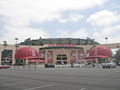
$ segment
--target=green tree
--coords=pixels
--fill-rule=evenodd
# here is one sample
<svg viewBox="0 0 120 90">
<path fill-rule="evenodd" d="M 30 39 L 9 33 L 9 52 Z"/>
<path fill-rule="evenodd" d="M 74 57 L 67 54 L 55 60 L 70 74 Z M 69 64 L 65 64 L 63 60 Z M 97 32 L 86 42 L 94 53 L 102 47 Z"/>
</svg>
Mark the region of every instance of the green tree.
<svg viewBox="0 0 120 90">
<path fill-rule="evenodd" d="M 3 41 L 4 50 L 5 50 L 8 44 L 7 45 L 7 41 Z"/>
</svg>

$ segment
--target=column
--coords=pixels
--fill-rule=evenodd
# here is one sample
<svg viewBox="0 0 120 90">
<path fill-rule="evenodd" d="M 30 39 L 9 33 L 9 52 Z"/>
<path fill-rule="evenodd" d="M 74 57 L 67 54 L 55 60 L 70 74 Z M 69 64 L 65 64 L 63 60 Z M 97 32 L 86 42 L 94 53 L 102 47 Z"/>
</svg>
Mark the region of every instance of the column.
<svg viewBox="0 0 120 90">
<path fill-rule="evenodd" d="M 53 63 L 56 64 L 56 53 L 54 52 L 56 52 L 54 48 L 53 53 Z"/>
<path fill-rule="evenodd" d="M 96 64 L 98 68 L 98 58 L 96 58 Z"/>
<path fill-rule="evenodd" d="M 16 62 L 16 61 L 14 57 L 15 53 L 15 50 L 13 50 L 12 59 L 12 64 L 13 66 Z"/>
<path fill-rule="evenodd" d="M 48 52 L 49 51 L 45 50 L 45 64 L 48 63 L 48 57 L 47 56 Z"/>
<path fill-rule="evenodd" d="M 76 58 L 77 60 L 75 61 L 78 61 L 78 50 L 74 50 L 76 51 Z"/>
</svg>

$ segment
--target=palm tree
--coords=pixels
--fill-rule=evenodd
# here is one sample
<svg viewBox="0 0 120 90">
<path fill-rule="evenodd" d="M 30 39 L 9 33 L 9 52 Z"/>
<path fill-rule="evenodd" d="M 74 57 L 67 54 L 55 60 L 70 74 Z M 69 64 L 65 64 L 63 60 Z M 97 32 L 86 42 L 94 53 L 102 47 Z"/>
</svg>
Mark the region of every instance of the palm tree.
<svg viewBox="0 0 120 90">
<path fill-rule="evenodd" d="M 3 41 L 4 51 L 6 49 L 7 45 L 7 41 Z"/>
</svg>

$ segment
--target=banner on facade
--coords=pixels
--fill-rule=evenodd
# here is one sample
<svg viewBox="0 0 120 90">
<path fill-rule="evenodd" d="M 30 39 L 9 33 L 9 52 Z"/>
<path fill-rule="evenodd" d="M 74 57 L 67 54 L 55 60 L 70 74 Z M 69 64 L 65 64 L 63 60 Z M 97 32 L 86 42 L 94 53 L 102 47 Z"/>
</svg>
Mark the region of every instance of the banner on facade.
<svg viewBox="0 0 120 90">
<path fill-rule="evenodd" d="M 53 62 L 53 51 L 48 51 L 47 56 L 48 63 L 49 62 Z"/>
<path fill-rule="evenodd" d="M 89 54 L 90 50 L 87 50 L 86 53 L 86 57 L 89 57 Z"/>
<path fill-rule="evenodd" d="M 72 50 L 70 56 L 71 62 L 76 62 L 77 60 L 77 55 L 75 50 Z"/>
<path fill-rule="evenodd" d="M 44 58 L 45 60 L 45 50 L 40 50 L 39 52 L 40 58 Z"/>
<path fill-rule="evenodd" d="M 78 50 L 78 60 L 84 59 L 85 57 L 85 55 L 84 50 Z"/>
</svg>

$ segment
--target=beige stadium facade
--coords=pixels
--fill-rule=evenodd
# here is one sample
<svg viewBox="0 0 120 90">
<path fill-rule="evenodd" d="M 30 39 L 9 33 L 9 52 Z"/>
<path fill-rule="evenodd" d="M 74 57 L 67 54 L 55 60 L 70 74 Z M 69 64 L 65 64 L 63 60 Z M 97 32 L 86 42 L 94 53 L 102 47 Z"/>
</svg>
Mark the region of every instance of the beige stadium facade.
<svg viewBox="0 0 120 90">
<path fill-rule="evenodd" d="M 59 46 L 57 45 L 57 46 L 50 44 L 46 45 L 48 44 L 42 46 L 40 45 L 36 46 L 28 45 L 19 45 L 19 47 L 17 49 L 22 47 L 26 47 L 25 46 L 34 48 L 35 50 L 39 52 L 42 48 L 43 49 L 45 49 L 45 51 L 46 55 L 45 53 L 45 59 L 49 58 L 48 57 L 47 54 L 49 51 L 53 51 L 53 59 L 55 64 L 57 57 L 60 57 L 56 55 L 66 55 L 67 57 L 67 62 L 69 62 L 69 60 L 71 57 L 70 56 L 70 52 L 73 50 L 77 52 L 79 51 L 77 50 L 83 49 L 86 54 L 87 50 L 89 50 L 94 46 L 92 45 L 76 45 L 74 46 L 78 48 L 73 48 L 69 49 L 71 48 L 67 49 L 62 48 L 60 49 L 52 49 L 54 48 L 50 49 L 46 49 L 44 48 L 49 47 L 54 47 L 52 46 L 57 47 Z M 16 63 L 15 62 L 14 56 L 16 51 L 16 48 L 15 45 L 7 45 L 6 48 L 5 48 L 3 44 L 0 44 L 0 63 L 1 65 L 2 51 L 6 50 L 4 49 L 8 50 L 11 50 L 12 52 L 12 64 Z M 112 49 L 120 48 L 120 43 L 114 43 L 112 44 L 107 44 L 107 47 L 111 48 Z M 106 44 L 102 44 L 102 46 L 105 46 Z M 60 45 L 60 46 L 64 46 L 67 47 L 65 45 Z M 63 59 L 63 61 L 62 64 L 64 61 Z M 76 55 L 78 55 L 77 53 Z"/>
</svg>

